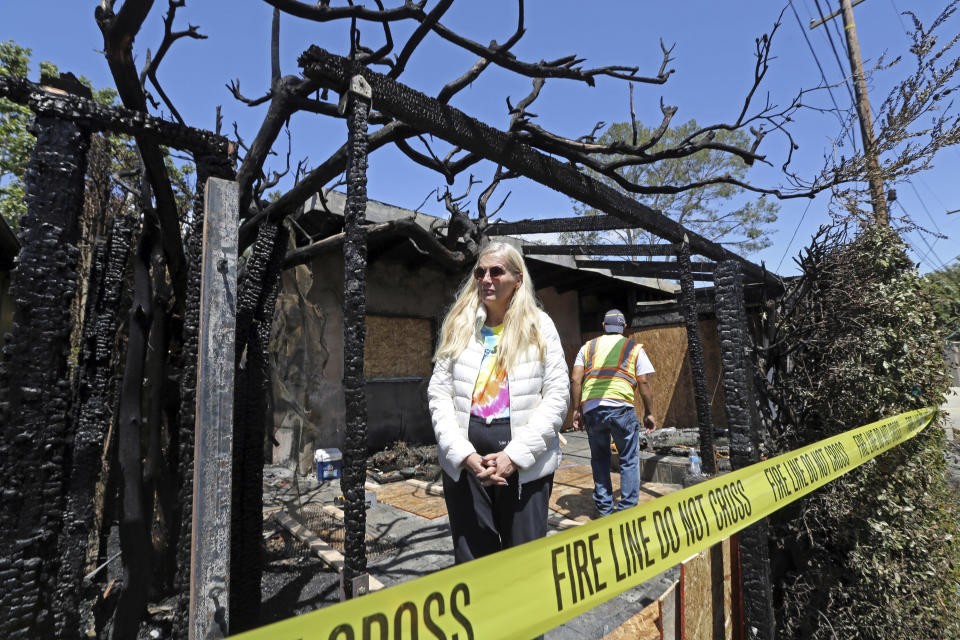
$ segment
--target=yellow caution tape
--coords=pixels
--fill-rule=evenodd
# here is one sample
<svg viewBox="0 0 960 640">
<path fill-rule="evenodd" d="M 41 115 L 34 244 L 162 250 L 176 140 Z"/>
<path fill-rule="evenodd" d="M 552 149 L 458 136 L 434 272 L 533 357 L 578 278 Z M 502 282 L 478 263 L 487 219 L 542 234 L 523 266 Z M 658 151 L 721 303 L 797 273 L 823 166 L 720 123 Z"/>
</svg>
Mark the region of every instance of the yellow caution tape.
<svg viewBox="0 0 960 640">
<path fill-rule="evenodd" d="M 569 530 L 354 599 L 235 636 L 239 640 L 372 640 L 406 638 L 463 640 L 486 639 L 530 639 L 651 578 L 825 484 L 918 433 L 930 423 L 936 410 L 927 408 L 881 420 L 699 484 Z"/>
</svg>

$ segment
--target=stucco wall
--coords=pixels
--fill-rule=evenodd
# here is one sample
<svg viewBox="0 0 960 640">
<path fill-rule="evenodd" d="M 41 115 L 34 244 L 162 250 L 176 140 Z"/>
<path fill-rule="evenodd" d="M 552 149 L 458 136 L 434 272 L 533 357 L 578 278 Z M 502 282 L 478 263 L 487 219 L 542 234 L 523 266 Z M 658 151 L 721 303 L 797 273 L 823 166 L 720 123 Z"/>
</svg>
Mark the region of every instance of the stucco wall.
<svg viewBox="0 0 960 640">
<path fill-rule="evenodd" d="M 299 452 L 300 469 L 310 469 L 315 448 L 341 447 L 344 438 L 343 361 L 343 264 L 341 255 L 334 253 L 315 260 L 308 269 L 305 265 L 285 272 L 274 324 L 274 422 L 279 446 L 274 447 L 273 458 L 276 463 L 291 462 L 294 452 Z M 367 314 L 429 319 L 431 326 L 436 331 L 459 283 L 458 277 L 429 266 L 412 268 L 398 262 L 382 260 L 369 265 L 367 276 Z M 394 381 L 378 379 L 367 384 L 369 418 L 368 431 L 371 448 L 379 448 L 398 438 L 419 442 L 432 437 L 432 430 L 426 420 L 425 393 L 426 378 L 407 377 Z"/>
</svg>

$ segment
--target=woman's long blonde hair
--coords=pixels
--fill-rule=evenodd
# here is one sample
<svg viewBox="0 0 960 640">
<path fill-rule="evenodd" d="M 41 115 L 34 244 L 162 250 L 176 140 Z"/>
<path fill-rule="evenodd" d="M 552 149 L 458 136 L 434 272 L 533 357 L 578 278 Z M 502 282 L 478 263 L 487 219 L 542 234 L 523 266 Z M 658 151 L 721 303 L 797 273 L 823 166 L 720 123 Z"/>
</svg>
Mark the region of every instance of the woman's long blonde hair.
<svg viewBox="0 0 960 640">
<path fill-rule="evenodd" d="M 514 293 L 508 305 L 504 318 L 500 344 L 498 351 L 498 368 L 508 371 L 518 362 L 521 355 L 533 350 L 542 361 L 546 345 L 539 326 L 539 305 L 535 296 L 532 281 L 522 256 L 512 245 L 496 242 L 488 245 L 481 250 L 474 268 L 484 256 L 495 254 L 504 258 L 504 266 L 520 279 L 520 285 Z M 433 360 L 458 357 L 473 338 L 476 330 L 476 315 L 481 303 L 478 284 L 472 269 L 458 290 L 457 298 L 445 317 L 441 328 L 439 344 Z"/>
</svg>

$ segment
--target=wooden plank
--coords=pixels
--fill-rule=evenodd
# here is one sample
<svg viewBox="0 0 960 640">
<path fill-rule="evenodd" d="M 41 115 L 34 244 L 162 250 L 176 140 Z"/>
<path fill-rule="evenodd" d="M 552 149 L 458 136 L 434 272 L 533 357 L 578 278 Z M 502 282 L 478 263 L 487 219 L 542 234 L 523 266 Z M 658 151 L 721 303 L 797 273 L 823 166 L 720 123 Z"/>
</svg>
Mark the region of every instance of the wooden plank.
<svg viewBox="0 0 960 640">
<path fill-rule="evenodd" d="M 568 518 L 563 515 L 552 510 L 548 510 L 548 525 L 561 530 L 572 528 L 584 524 L 583 522 L 579 522 Z"/>
<path fill-rule="evenodd" d="M 311 552 L 333 569 L 342 572 L 344 564 L 344 555 L 335 549 L 293 518 L 286 511 L 280 511 L 273 515 L 276 522 L 302 542 L 307 545 Z M 376 591 L 384 588 L 383 584 L 373 576 L 369 576 L 369 591 Z"/>
<path fill-rule="evenodd" d="M 286 511 L 279 511 L 272 516 L 276 522 L 302 542 L 307 545 L 311 552 L 332 568 L 342 572 L 344 561 L 343 555 L 294 519 Z"/>
<path fill-rule="evenodd" d="M 681 590 L 679 582 L 674 582 L 658 599 L 657 603 L 659 607 L 661 635 L 662 640 L 681 640 L 683 628 L 682 621 L 682 605 L 680 596 Z"/>
<path fill-rule="evenodd" d="M 345 516 L 343 510 L 333 505 L 323 505 L 322 511 L 336 518 L 341 521 L 345 520 Z"/>
<path fill-rule="evenodd" d="M 406 479 L 406 483 L 415 487 L 422 488 L 428 494 L 443 496 L 444 492 L 442 484 L 438 483 L 432 483 L 416 479 Z"/>
<path fill-rule="evenodd" d="M 604 636 L 602 640 L 662 640 L 661 632 L 658 624 L 660 620 L 660 608 L 659 603 L 655 601 L 624 622 L 613 631 Z"/>
<path fill-rule="evenodd" d="M 232 429 L 237 285 L 236 281 L 238 233 L 238 188 L 235 182 L 212 178 L 206 184 L 203 238 L 196 406 L 194 480 L 189 625 L 190 640 L 226 637 L 229 626 L 229 574 L 232 470 Z"/>
</svg>

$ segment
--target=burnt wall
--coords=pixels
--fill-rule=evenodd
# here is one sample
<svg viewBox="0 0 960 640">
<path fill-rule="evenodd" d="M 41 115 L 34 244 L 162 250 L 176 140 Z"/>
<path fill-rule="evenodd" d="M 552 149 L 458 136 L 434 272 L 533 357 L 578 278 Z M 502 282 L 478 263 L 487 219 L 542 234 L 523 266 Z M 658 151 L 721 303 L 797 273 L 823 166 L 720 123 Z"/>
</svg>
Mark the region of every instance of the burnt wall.
<svg viewBox="0 0 960 640">
<path fill-rule="evenodd" d="M 71 328 L 70 306 L 76 289 L 79 229 L 89 134 L 73 123 L 40 115 L 31 129 L 37 140 L 25 175 L 27 210 L 20 223 L 21 252 L 10 290 L 16 304 L 12 331 L 4 350 L 5 360 L 0 367 L 0 477 L 0 621 L 0 636 L 7 638 L 35 638 L 51 634 L 57 566 L 56 553 L 63 517 L 65 474 L 70 462 L 66 444 L 73 436 L 68 422 L 70 391 L 67 362 Z"/>
</svg>

